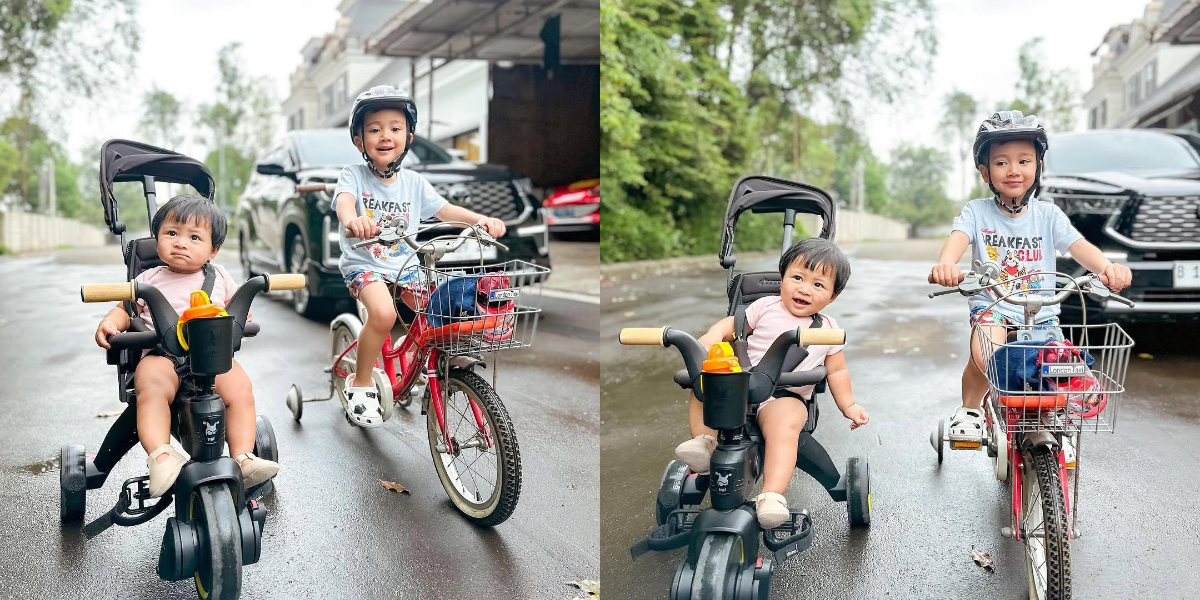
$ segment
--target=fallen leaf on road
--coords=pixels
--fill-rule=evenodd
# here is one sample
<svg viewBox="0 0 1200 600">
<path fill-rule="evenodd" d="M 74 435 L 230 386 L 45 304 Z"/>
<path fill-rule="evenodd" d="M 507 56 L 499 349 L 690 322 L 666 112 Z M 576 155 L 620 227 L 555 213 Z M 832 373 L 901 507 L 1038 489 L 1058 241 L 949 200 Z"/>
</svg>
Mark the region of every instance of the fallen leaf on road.
<svg viewBox="0 0 1200 600">
<path fill-rule="evenodd" d="M 108 418 L 118 416 L 120 415 L 125 411 L 121 410 L 109 410 L 107 411 L 102 411 L 96 416 L 99 418 Z"/>
<path fill-rule="evenodd" d="M 973 561 L 979 566 L 990 572 L 994 571 L 994 565 L 989 553 L 978 549 L 972 548 L 970 555 Z"/>
<path fill-rule="evenodd" d="M 411 495 L 410 491 L 403 486 L 395 482 L 389 481 L 385 481 L 381 480 L 382 485 L 387 489 L 399 493 L 407 494 Z"/>
<path fill-rule="evenodd" d="M 599 598 L 600 588 L 600 583 L 596 580 L 581 580 L 579 581 L 572 581 L 567 583 L 587 593 L 589 598 Z"/>
<path fill-rule="evenodd" d="M 635 311 L 627 311 L 622 315 L 627 318 L 635 316 Z"/>
<path fill-rule="evenodd" d="M 1154 358 L 1152 354 L 1146 353 L 1139 353 L 1137 356 L 1142 359 L 1152 360 Z"/>
</svg>

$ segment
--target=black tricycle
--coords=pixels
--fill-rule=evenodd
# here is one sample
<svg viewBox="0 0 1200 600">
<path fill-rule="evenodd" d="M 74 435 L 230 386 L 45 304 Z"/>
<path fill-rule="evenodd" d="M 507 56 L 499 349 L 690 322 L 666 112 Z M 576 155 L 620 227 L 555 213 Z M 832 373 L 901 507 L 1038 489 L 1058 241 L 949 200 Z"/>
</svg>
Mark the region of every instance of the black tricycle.
<svg viewBox="0 0 1200 600">
<path fill-rule="evenodd" d="M 871 513 L 869 465 L 865 458 L 851 457 L 842 475 L 824 448 L 813 436 L 818 418 L 817 395 L 826 389 L 826 368 L 792 372 L 808 354 L 804 346 L 843 344 L 844 330 L 820 327 L 819 319 L 810 327 L 788 332 L 778 337 L 757 365 L 741 372 L 717 373 L 701 371 L 707 352 L 691 334 L 670 328 L 623 328 L 620 337 L 621 344 L 675 346 L 681 353 L 687 368 L 674 374 L 675 383 L 693 392 L 703 404 L 704 425 L 719 432 L 709 474 L 694 474 L 682 460 L 670 460 L 662 476 L 656 504 L 656 527 L 647 538 L 630 548 L 633 559 L 646 552 L 688 547 L 687 555 L 675 572 L 670 600 L 765 600 L 768 596 L 773 567 L 811 547 L 814 526 L 806 510 L 792 508 L 790 520 L 771 530 L 761 530 L 751 497 L 761 475 L 765 441 L 755 419 L 757 405 L 782 388 L 815 386 L 798 446 L 797 467 L 818 481 L 834 501 L 846 502 L 850 527 L 868 527 Z M 742 365 L 749 365 L 745 309 L 757 298 L 780 293 L 779 271 L 734 273 L 733 238 L 738 217 L 745 212 L 784 214 L 784 250 L 790 246 L 797 213 L 822 216 L 821 238 L 833 239 L 835 204 L 826 192 L 813 186 L 764 176 L 749 176 L 736 182 L 725 216 L 720 259 L 728 274 L 729 315 L 735 317 L 735 339 L 731 346 Z M 707 494 L 711 499 L 711 508 L 699 508 Z M 759 537 L 769 553 L 760 557 Z"/>
<path fill-rule="evenodd" d="M 85 514 L 86 491 L 102 487 L 116 463 L 138 443 L 134 373 L 144 349 L 159 348 L 171 356 L 186 359 L 192 373 L 183 377 L 171 410 L 171 430 L 189 456 L 173 487 L 157 500 L 150 499 L 148 476 L 129 478 L 122 484 L 115 507 L 83 528 L 89 540 L 113 525 L 132 526 L 147 523 L 177 500 L 175 517 L 168 517 L 157 569 L 158 575 L 169 582 L 193 578 L 200 598 L 236 598 L 240 595 L 242 566 L 258 562 L 266 509 L 258 500 L 274 489 L 271 481 L 244 490 L 240 468 L 234 459 L 225 455 L 225 404 L 214 392 L 215 376 L 228 371 L 244 337 L 253 337 L 260 325 L 246 322 L 250 304 L 259 292 L 297 289 L 306 283 L 303 275 L 254 276 L 239 287 L 225 308 L 226 315 L 192 319 L 180 325 L 178 313 L 154 286 L 132 281 L 143 270 L 160 265 L 153 236 L 125 241 L 125 224 L 120 221 L 112 189 L 113 182 L 141 182 L 151 220 L 156 209 L 155 180 L 189 185 L 211 200 L 215 192 L 212 176 L 203 164 L 177 153 L 135 142 L 112 140 L 102 146 L 101 173 L 102 201 L 110 230 L 121 236 L 128 282 L 81 286 L 83 302 L 123 302 L 132 322 L 128 331 L 109 337 L 108 363 L 118 367 L 118 394 L 127 407 L 115 421 L 95 455 L 86 455 L 83 445 L 64 445 L 61 450 L 60 513 L 63 523 L 81 522 Z M 257 416 L 254 454 L 278 462 L 278 452 L 272 427 L 265 417 Z M 138 316 L 136 302 L 142 300 L 154 316 L 152 329 Z"/>
</svg>

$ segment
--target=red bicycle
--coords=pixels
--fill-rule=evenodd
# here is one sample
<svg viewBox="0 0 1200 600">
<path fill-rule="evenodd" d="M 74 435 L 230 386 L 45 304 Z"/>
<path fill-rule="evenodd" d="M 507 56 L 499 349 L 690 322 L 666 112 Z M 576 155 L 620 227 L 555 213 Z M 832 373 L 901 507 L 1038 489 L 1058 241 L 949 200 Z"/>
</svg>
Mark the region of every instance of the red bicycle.
<svg viewBox="0 0 1200 600">
<path fill-rule="evenodd" d="M 417 236 L 449 225 L 442 222 L 407 235 L 408 222 L 400 217 L 384 227 L 376 238 L 359 242 L 355 247 L 378 243 L 388 248 L 406 242 L 423 261 L 415 270 L 418 284 L 407 286 L 415 301 L 415 315 L 406 333 L 396 342 L 388 335 L 372 374 L 385 422 L 393 415 L 393 406 L 406 407 L 418 396 L 426 419 L 429 445 L 439 479 L 453 503 L 469 520 L 488 527 L 505 521 L 516 508 L 521 486 L 521 465 L 517 437 L 504 404 L 495 390 L 496 352 L 531 345 L 540 311 L 540 284 L 550 269 L 519 260 L 483 265 L 482 249 L 492 245 L 508 250 L 477 225 L 457 223 L 466 227 L 459 235 L 444 235 L 419 243 Z M 330 396 L 306 400 L 294 384 L 286 402 L 299 422 L 305 402 L 324 401 L 336 395 L 345 409 L 345 378 L 355 370 L 359 334 L 365 320 L 365 307 L 357 302 L 358 314 L 343 313 L 331 321 Z M 480 247 L 481 265 L 438 269 L 436 261 L 468 242 Z M 492 384 L 474 370 L 487 366 L 483 355 L 491 353 Z M 392 287 L 398 310 L 404 315 L 399 286 Z"/>
<path fill-rule="evenodd" d="M 956 288 L 931 294 L 930 297 L 957 292 L 967 296 L 988 289 L 997 296 L 987 310 L 1004 301 L 1024 308 L 1024 325 L 1009 327 L 1004 340 L 994 340 L 984 326 L 975 325 L 989 389 L 982 402 L 985 425 L 981 441 L 950 441 L 943 421 L 939 421 L 930 438 L 940 464 L 948 441 L 950 449 L 986 449 L 993 460 L 996 479 L 1011 482 L 1011 524 L 1001 529 L 1001 535 L 1024 544 L 1030 600 L 1068 600 L 1071 596 L 1070 540 L 1080 537 L 1076 523 L 1081 432 L 1113 432 L 1133 340 L 1116 323 L 1086 324 L 1086 302 L 1080 301 L 1085 311 L 1082 325 L 1033 324 L 1041 307 L 1059 304 L 1072 294 L 1087 295 L 1100 302 L 1110 298 L 1130 306 L 1134 303 L 1109 291 L 1093 274 L 1073 278 L 1063 273 L 1031 273 L 1022 277 L 1042 276 L 1053 283 L 1058 276 L 1066 280 L 1063 286 L 1006 293 L 999 288 L 1000 265 L 976 261 L 975 268 Z M 1073 471 L 1073 489 L 1067 485 Z"/>
</svg>

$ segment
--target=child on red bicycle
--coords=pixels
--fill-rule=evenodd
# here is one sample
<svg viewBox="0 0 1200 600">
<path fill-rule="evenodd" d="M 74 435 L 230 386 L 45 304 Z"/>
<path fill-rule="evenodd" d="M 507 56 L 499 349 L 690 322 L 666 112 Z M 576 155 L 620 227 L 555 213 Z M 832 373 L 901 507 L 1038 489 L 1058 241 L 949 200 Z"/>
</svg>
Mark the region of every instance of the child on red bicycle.
<svg viewBox="0 0 1200 600">
<path fill-rule="evenodd" d="M 173 198 L 157 211 L 151 224 L 156 241 L 158 257 L 166 265 L 148 269 L 136 277 L 135 281 L 155 286 L 179 314 L 190 305 L 190 292 L 202 289 L 209 271 L 214 275 L 210 297 L 215 304 L 227 305 L 238 286 L 222 266 L 212 263 L 224 240 L 227 228 L 225 215 L 209 199 L 185 193 Z M 186 461 L 185 457 L 170 444 L 170 409 L 188 365 L 156 349 L 148 351 L 138 362 L 134 376 L 139 440 L 148 454 L 149 488 L 152 497 L 159 497 L 173 485 Z M 229 452 L 241 467 L 244 485 L 248 488 L 274 477 L 279 469 L 279 464 L 253 455 L 256 427 L 256 416 L 251 380 L 235 359 L 231 370 L 215 377 L 215 391 L 227 406 L 226 431 Z M 95 334 L 96 343 L 104 349 L 112 348 L 107 338 L 130 328 L 130 318 L 119 303 L 100 321 Z M 148 305 L 138 300 L 139 316 L 152 328 L 153 320 Z"/>
<path fill-rule="evenodd" d="M 1048 146 L 1047 135 L 1036 116 L 1024 117 L 1020 111 L 1000 111 L 983 122 L 972 147 L 978 171 L 995 196 L 968 202 L 953 223 L 953 230 L 929 276 L 933 282 L 952 288 L 965 278 L 957 264 L 969 243 L 972 247 L 972 259 L 1001 264 L 1000 287 L 1005 293 L 1054 287 L 1055 250 L 1069 254 L 1115 292 L 1130 285 L 1132 274 L 1128 267 L 1111 262 L 1096 246 L 1085 240 L 1058 206 L 1037 200 L 1043 158 Z M 988 290 L 969 297 L 971 332 L 969 359 L 962 377 L 962 404 L 951 418 L 950 441 L 981 442 L 983 431 L 983 418 L 979 408 L 989 385 L 981 369 L 984 362 L 978 337 L 981 331 L 999 345 L 1007 341 L 1007 327 L 1025 324 L 1022 308 L 1002 302 L 987 310 L 997 297 Z M 1044 306 L 1035 317 L 1035 325 L 1057 326 L 1059 306 Z"/>
<path fill-rule="evenodd" d="M 365 164 L 347 166 L 342 170 L 337 184 L 333 206 L 341 223 L 353 237 L 366 240 L 379 234 L 382 225 L 398 215 L 408 219 L 408 233 L 415 233 L 422 220 L 433 218 L 479 224 L 493 237 L 500 237 L 507 231 L 503 222 L 447 203 L 422 176 L 401 166 L 413 138 L 417 121 L 416 105 L 407 94 L 390 86 L 375 86 L 358 96 L 352 107 L 349 127 L 352 140 L 363 156 Z M 347 415 L 353 423 L 363 427 L 379 427 L 383 422 L 378 393 L 372 385 L 371 373 L 385 339 L 397 321 L 397 313 L 388 284 L 399 286 L 402 300 L 411 308 L 417 308 L 414 293 L 420 281 L 413 250 L 403 242 L 386 248 L 376 243 L 359 249 L 352 248 L 352 241 L 343 236 L 340 242 L 341 255 L 339 267 L 351 294 L 365 305 L 368 317 L 359 338 L 355 373 L 348 375 L 345 388 Z"/>
<path fill-rule="evenodd" d="M 849 261 L 831 241 L 812 237 L 795 244 L 782 255 L 779 265 L 781 276 L 780 295 L 761 298 L 746 308 L 747 325 L 752 331 L 747 340 L 747 354 L 755 365 L 779 335 L 789 330 L 813 325 L 815 316 L 819 316 L 823 327 L 839 328 L 834 319 L 819 313 L 842 292 L 850 275 Z M 796 465 L 798 439 L 808 417 L 806 402 L 811 398 L 814 385 L 801 388 L 775 391 L 773 397 L 759 404 L 757 418 L 766 442 L 763 472 L 763 492 L 755 498 L 758 521 L 765 530 L 776 527 L 791 518 L 784 495 Z M 794 370 L 802 371 L 823 365 L 827 368 L 829 387 L 839 408 L 855 429 L 868 423 L 868 414 L 854 399 L 842 345 L 832 346 L 807 346 L 808 355 Z M 712 454 L 717 447 L 716 432 L 703 425 L 703 406 L 693 394 L 689 402 L 689 429 L 694 437 L 676 447 L 676 455 L 698 473 L 708 473 Z M 734 319 L 731 315 L 716 323 L 698 341 L 705 348 L 734 338 Z"/>
</svg>

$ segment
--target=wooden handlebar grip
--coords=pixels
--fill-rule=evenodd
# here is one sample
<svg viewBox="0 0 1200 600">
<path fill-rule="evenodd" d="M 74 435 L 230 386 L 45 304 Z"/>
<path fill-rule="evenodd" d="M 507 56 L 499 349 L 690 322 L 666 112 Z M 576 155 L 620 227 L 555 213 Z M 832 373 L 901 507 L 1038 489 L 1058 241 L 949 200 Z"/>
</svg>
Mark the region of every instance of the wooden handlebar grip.
<svg viewBox="0 0 1200 600">
<path fill-rule="evenodd" d="M 333 189 L 330 188 L 330 184 L 325 184 L 305 184 L 296 186 L 296 190 L 299 192 L 314 192 L 327 191 L 332 193 Z"/>
<path fill-rule="evenodd" d="M 620 331 L 619 340 L 622 345 L 655 345 L 662 346 L 665 335 L 665 327 L 660 327 L 656 328 L 624 328 Z"/>
<path fill-rule="evenodd" d="M 134 300 L 135 294 L 135 282 L 124 282 L 113 284 L 94 284 L 81 286 L 81 297 L 83 302 L 130 301 Z"/>
<path fill-rule="evenodd" d="M 289 290 L 293 290 L 303 288 L 306 284 L 306 276 L 302 274 L 278 274 L 274 275 L 268 275 L 268 291 Z"/>
<path fill-rule="evenodd" d="M 841 345 L 845 343 L 845 331 L 841 329 L 817 328 L 800 328 L 799 334 L 800 345 L 804 346 L 815 345 Z"/>
</svg>

